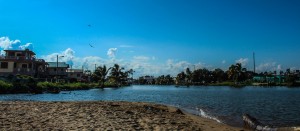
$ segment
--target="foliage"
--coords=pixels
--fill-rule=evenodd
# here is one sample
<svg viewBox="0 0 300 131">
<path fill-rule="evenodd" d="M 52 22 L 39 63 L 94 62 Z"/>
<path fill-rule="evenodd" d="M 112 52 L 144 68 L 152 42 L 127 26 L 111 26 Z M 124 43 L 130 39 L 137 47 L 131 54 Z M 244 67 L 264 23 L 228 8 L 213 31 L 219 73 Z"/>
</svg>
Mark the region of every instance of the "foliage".
<svg viewBox="0 0 300 131">
<path fill-rule="evenodd" d="M 8 93 L 9 89 L 10 91 L 13 86 L 12 84 L 4 81 L 0 80 L 0 94 L 3 94 Z"/>
<path fill-rule="evenodd" d="M 103 88 L 104 86 L 105 80 L 106 82 L 106 77 L 108 73 L 111 69 L 112 68 L 108 68 L 108 70 L 104 64 L 102 68 L 101 66 L 97 67 L 97 68 L 94 73 L 93 75 L 94 81 L 95 79 L 98 83 L 99 82 L 100 87 Z"/>
<path fill-rule="evenodd" d="M 134 71 L 131 69 L 127 71 L 126 72 L 122 66 L 121 68 L 118 64 L 114 64 L 114 66 L 109 68 L 108 69 L 105 65 L 97 67 L 95 71 L 92 76 L 93 82 L 97 82 L 101 88 L 107 87 L 107 85 L 112 86 L 118 87 L 126 85 L 129 85 L 128 78 L 130 74 L 132 76 Z M 107 84 L 107 80 L 108 82 L 110 84 Z M 109 75 L 109 76 L 106 75 L 110 74 Z"/>
<path fill-rule="evenodd" d="M 39 87 L 43 89 L 44 91 L 49 92 L 55 91 L 58 90 L 84 90 L 93 88 L 97 86 L 97 84 L 95 83 L 79 83 L 81 82 L 73 83 L 60 83 L 44 82 L 40 82 L 36 85 Z"/>
<path fill-rule="evenodd" d="M 33 77 L 24 75 L 18 75 L 12 79 L 13 88 L 10 91 L 10 93 L 31 93 L 38 94 L 42 93 L 42 89 L 38 87 L 37 86 L 37 82 Z"/>
</svg>

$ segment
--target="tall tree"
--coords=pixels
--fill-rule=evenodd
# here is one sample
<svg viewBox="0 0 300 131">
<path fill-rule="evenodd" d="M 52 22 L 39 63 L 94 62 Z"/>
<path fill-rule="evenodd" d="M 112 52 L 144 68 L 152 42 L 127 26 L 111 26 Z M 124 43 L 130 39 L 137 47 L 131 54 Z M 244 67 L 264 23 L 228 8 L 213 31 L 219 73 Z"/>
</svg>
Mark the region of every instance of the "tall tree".
<svg viewBox="0 0 300 131">
<path fill-rule="evenodd" d="M 108 68 L 108 70 L 104 64 L 103 66 L 101 66 L 97 67 L 94 74 L 97 76 L 98 76 L 100 85 L 101 88 L 105 87 L 104 86 L 104 84 L 106 80 L 106 77 L 111 68 Z"/>
<path fill-rule="evenodd" d="M 122 78 L 124 77 L 124 75 L 122 71 L 123 70 L 125 69 L 123 68 L 121 68 L 118 64 L 114 64 L 114 65 L 111 70 L 110 74 L 113 79 L 115 79 L 117 86 L 120 86 Z"/>
<path fill-rule="evenodd" d="M 234 65 L 232 65 L 229 67 L 228 74 L 229 79 L 231 79 L 237 83 L 238 82 L 241 75 L 242 69 L 241 63 L 237 63 Z"/>
<path fill-rule="evenodd" d="M 186 81 L 185 81 L 188 86 L 191 82 L 192 78 L 192 73 L 189 68 L 186 68 Z"/>
</svg>

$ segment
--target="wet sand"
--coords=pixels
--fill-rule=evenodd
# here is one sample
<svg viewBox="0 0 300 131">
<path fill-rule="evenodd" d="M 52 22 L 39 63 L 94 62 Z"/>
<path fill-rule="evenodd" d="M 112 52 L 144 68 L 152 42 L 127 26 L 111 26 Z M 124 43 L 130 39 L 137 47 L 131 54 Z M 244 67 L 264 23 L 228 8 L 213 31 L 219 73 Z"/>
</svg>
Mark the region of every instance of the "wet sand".
<svg viewBox="0 0 300 131">
<path fill-rule="evenodd" d="M 190 114 L 184 113 L 173 107 L 149 103 L 129 102 L 108 102 L 104 101 L 96 102 L 42 102 L 20 101 L 0 101 L 0 130 L 75 130 L 152 130 L 187 130 L 194 131 L 198 130 L 205 131 L 240 131 L 245 129 L 230 126 L 216 122 L 212 120 L 195 116 Z"/>
</svg>

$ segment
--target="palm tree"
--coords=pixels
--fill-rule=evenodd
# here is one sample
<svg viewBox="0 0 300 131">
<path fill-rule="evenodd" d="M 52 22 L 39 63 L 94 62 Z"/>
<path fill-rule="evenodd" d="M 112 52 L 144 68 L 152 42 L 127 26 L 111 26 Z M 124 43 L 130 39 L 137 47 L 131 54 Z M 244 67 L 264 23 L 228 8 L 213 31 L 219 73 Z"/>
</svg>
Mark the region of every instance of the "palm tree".
<svg viewBox="0 0 300 131">
<path fill-rule="evenodd" d="M 186 85 L 189 85 L 192 79 L 192 73 L 189 68 L 186 68 Z"/>
<path fill-rule="evenodd" d="M 105 87 L 104 86 L 105 80 L 106 82 L 106 77 L 111 68 L 108 68 L 108 70 L 104 64 L 103 67 L 100 66 L 96 68 L 95 73 L 95 75 L 99 77 L 100 80 L 99 80 L 101 88 Z"/>
<path fill-rule="evenodd" d="M 133 73 L 136 72 L 132 69 L 131 69 L 127 71 L 128 72 L 126 73 L 131 75 L 131 84 L 133 81 Z"/>
<path fill-rule="evenodd" d="M 183 72 L 182 72 L 178 74 L 176 78 L 176 84 L 180 85 L 184 83 L 186 78 L 186 74 Z"/>
<path fill-rule="evenodd" d="M 234 79 L 232 80 L 236 82 L 234 83 L 237 83 L 241 75 L 242 69 L 241 63 L 237 63 L 234 65 L 232 65 L 229 67 L 228 74 L 229 79 Z"/>
<path fill-rule="evenodd" d="M 125 69 L 123 68 L 119 68 L 121 67 L 117 64 L 114 64 L 114 65 L 111 70 L 110 74 L 113 79 L 115 79 L 117 86 L 121 86 L 120 85 L 122 78 L 124 75 L 122 71 L 123 70 Z"/>
</svg>

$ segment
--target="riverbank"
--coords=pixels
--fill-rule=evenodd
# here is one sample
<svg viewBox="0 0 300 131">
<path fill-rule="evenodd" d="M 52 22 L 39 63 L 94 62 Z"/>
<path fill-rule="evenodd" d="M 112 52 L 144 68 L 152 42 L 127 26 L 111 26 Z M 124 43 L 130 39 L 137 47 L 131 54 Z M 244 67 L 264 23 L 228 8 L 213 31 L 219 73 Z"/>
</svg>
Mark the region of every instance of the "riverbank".
<svg viewBox="0 0 300 131">
<path fill-rule="evenodd" d="M 219 123 L 209 119 L 202 118 L 182 112 L 175 108 L 167 106 L 149 103 L 129 102 L 43 102 L 21 101 L 1 101 L 0 104 L 0 129 L 9 130 L 31 130 L 36 129 L 59 130 L 83 130 L 85 129 L 112 130 L 181 130 L 224 131 L 235 131 L 246 130 L 241 128 L 233 127 Z"/>
</svg>

